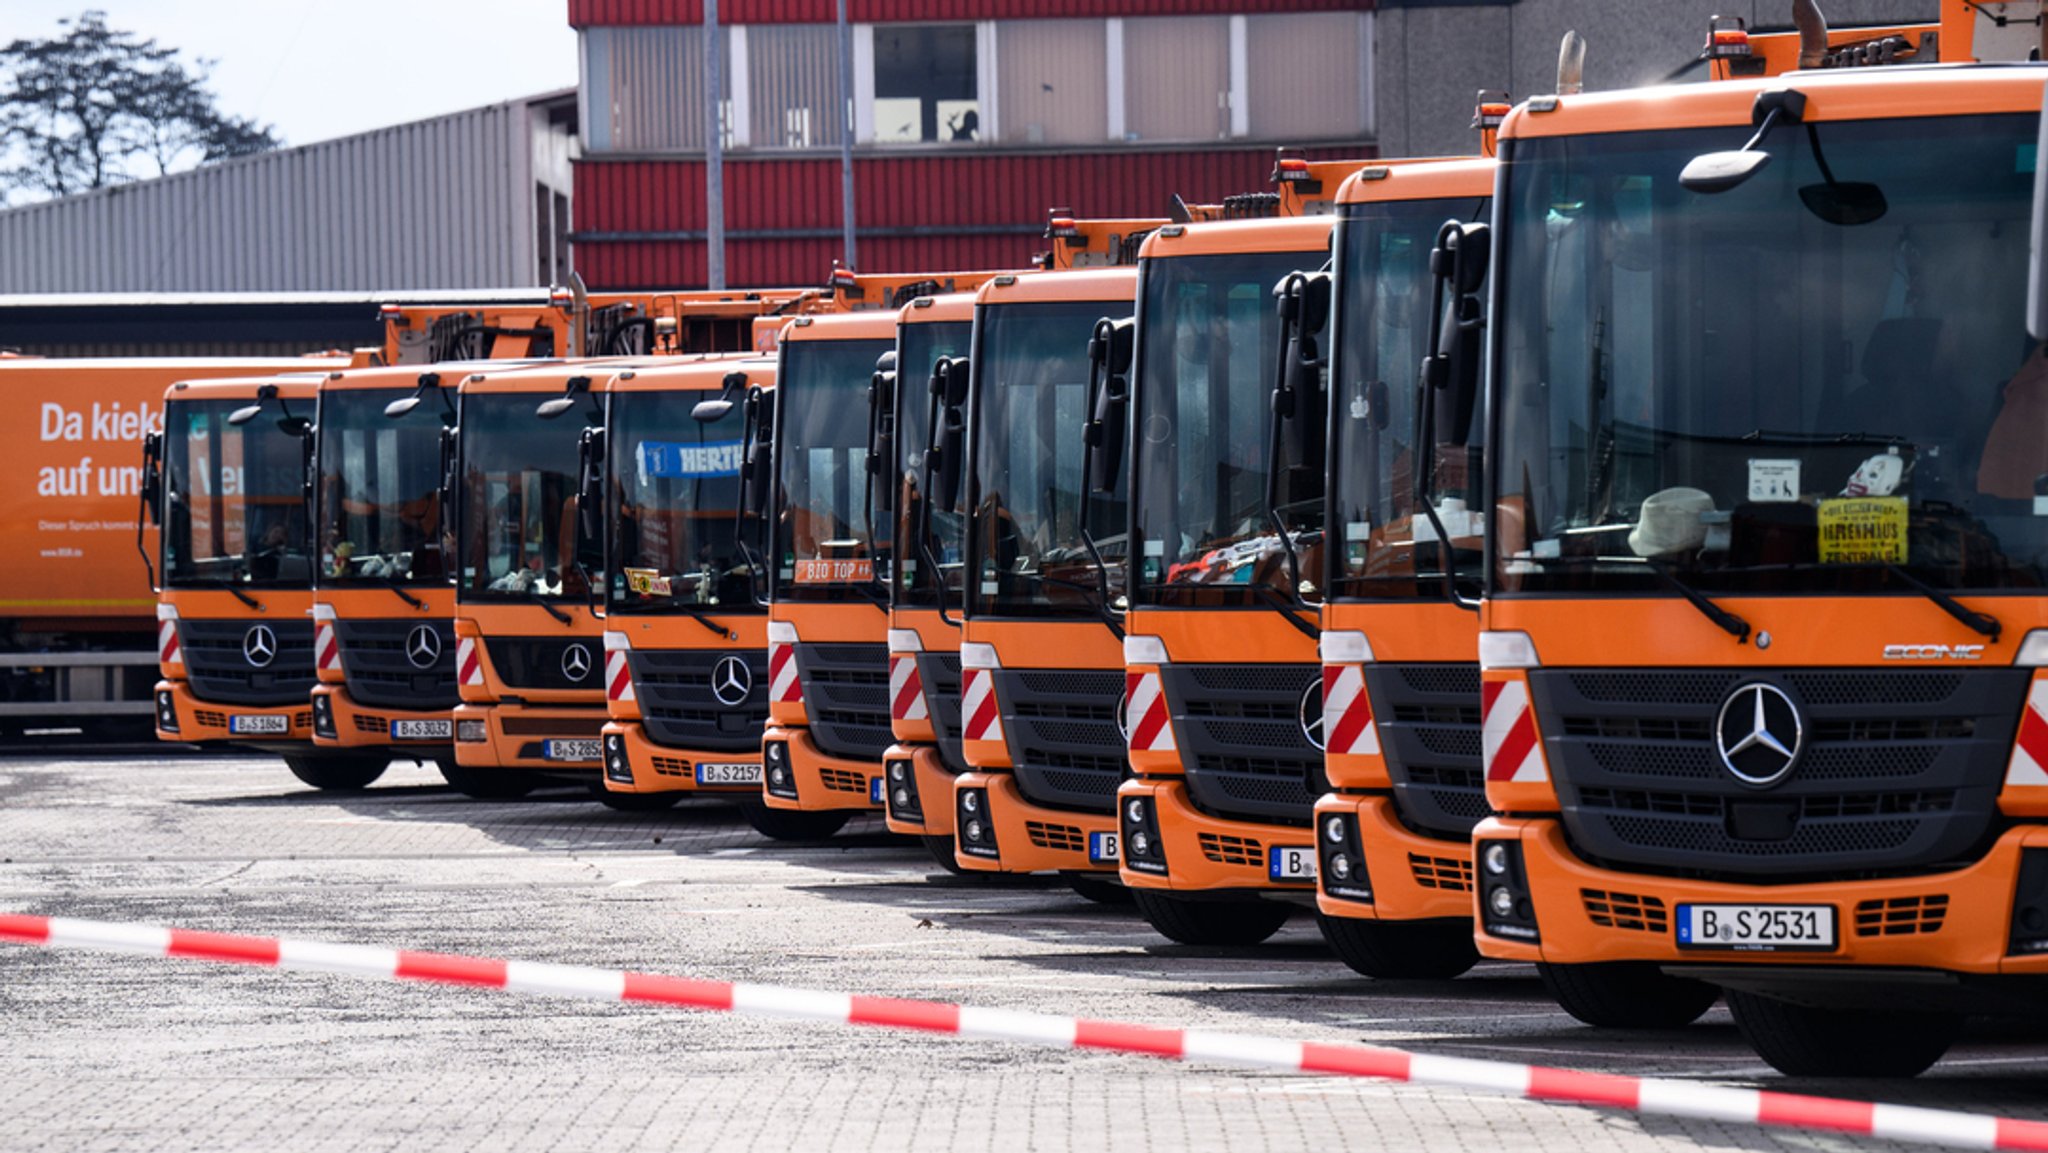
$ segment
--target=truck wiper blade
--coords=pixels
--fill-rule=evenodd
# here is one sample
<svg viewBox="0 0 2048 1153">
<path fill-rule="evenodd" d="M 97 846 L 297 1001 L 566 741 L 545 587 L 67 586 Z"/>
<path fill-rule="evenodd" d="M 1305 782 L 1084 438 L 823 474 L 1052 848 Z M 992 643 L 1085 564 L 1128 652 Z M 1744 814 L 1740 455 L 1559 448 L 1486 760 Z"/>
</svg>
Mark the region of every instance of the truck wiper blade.
<svg viewBox="0 0 2048 1153">
<path fill-rule="evenodd" d="M 396 578 L 386 578 L 385 587 L 415 610 L 423 610 L 427 607 L 426 602 L 408 593 Z"/>
<path fill-rule="evenodd" d="M 534 589 L 528 589 L 528 595 L 533 602 L 541 607 L 551 616 L 559 622 L 565 625 L 573 624 L 573 618 L 555 607 L 544 594 Z"/>
<path fill-rule="evenodd" d="M 1886 562 L 1883 566 L 1885 570 L 1920 593 L 1962 624 L 1995 643 L 2000 639 L 2003 625 L 1997 618 L 1972 610 L 1940 590 L 1916 578 L 1903 566 L 1893 562 Z"/>
<path fill-rule="evenodd" d="M 225 581 L 221 581 L 222 587 L 248 607 L 261 611 L 264 606 L 260 601 L 242 591 L 232 583 Z"/>
<path fill-rule="evenodd" d="M 1681 580 L 1666 565 L 1649 560 L 1648 567 L 1718 627 L 1737 639 L 1738 643 L 1746 643 L 1752 627 L 1744 618 L 1721 607 L 1709 598 Z"/>
<path fill-rule="evenodd" d="M 1321 633 L 1319 625 L 1304 621 L 1297 613 L 1298 601 L 1291 599 L 1281 590 L 1268 583 L 1257 582 L 1246 585 L 1262 603 L 1283 617 L 1289 624 L 1309 638 L 1319 640 Z"/>
</svg>

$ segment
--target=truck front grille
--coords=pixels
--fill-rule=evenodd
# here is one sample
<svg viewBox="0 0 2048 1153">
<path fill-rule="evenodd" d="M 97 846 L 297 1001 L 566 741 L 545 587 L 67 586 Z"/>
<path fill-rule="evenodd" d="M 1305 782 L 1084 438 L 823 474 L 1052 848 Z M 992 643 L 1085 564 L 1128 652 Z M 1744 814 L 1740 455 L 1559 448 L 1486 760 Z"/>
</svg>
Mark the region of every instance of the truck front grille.
<svg viewBox="0 0 2048 1153">
<path fill-rule="evenodd" d="M 1394 802 L 1404 820 L 1420 831 L 1449 839 L 1466 840 L 1479 820 L 1488 815 L 1481 761 L 1480 673 L 1476 663 L 1367 665 L 1364 678 L 1388 771 L 1394 785 Z"/>
<path fill-rule="evenodd" d="M 310 619 L 274 620 L 266 618 L 259 620 L 216 620 L 183 618 L 178 621 L 178 635 L 190 689 L 198 699 L 219 703 L 270 706 L 306 702 L 316 682 L 313 649 L 313 626 Z M 249 634 L 258 627 L 269 629 L 275 651 L 260 665 L 250 659 L 247 652 L 253 647 L 261 657 L 262 647 L 249 645 Z"/>
<path fill-rule="evenodd" d="M 1116 792 L 1126 768 L 1125 742 L 1117 715 L 1126 682 L 1122 670 L 1082 669 L 995 671 L 994 687 L 1018 789 L 1034 804 L 1049 808 L 1100 813 L 1114 812 Z"/>
<path fill-rule="evenodd" d="M 1248 664 L 1240 665 L 1168 665 L 1160 673 L 1192 801 L 1205 812 L 1231 819 L 1307 826 L 1311 822 L 1314 799 L 1327 789 L 1322 750 L 1311 744 L 1303 724 L 1303 709 L 1312 706 L 1314 718 L 1321 717 L 1320 667 L 1312 664 Z"/>
<path fill-rule="evenodd" d="M 635 650 L 627 652 L 627 663 L 645 732 L 655 743 L 673 748 L 723 752 L 758 752 L 767 716 L 767 662 L 765 650 Z M 745 675 L 745 693 L 739 692 L 739 679 L 723 666 L 729 660 L 737 660 Z M 731 703 L 719 699 L 722 691 Z"/>
<path fill-rule="evenodd" d="M 453 708 L 459 701 L 455 664 L 456 644 L 451 621 L 444 619 L 429 621 L 401 619 L 336 620 L 335 626 L 347 688 L 355 702 L 375 707 L 420 710 Z M 432 635 L 416 635 L 414 630 L 425 630 Z"/>
<path fill-rule="evenodd" d="M 812 738 L 824 754 L 878 763 L 893 740 L 888 692 L 888 651 L 885 643 L 798 643 L 794 647 Z"/>
</svg>

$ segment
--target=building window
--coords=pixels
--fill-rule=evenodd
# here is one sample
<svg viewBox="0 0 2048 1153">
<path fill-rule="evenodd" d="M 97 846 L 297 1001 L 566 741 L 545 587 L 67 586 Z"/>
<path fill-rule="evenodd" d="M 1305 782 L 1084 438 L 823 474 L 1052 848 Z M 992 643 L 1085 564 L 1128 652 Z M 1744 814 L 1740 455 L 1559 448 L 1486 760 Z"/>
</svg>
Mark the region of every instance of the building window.
<svg viewBox="0 0 2048 1153">
<path fill-rule="evenodd" d="M 1366 118 L 1368 92 L 1365 21 L 1371 18 L 1354 12 L 1250 16 L 1246 21 L 1246 73 L 1247 128 L 1250 136 L 1266 140 L 1325 139 L 1362 136 L 1370 130 Z"/>
<path fill-rule="evenodd" d="M 1033 20 L 1003 22 L 996 25 L 995 103 L 1000 110 L 999 138 L 1005 144 L 1101 144 L 1108 134 L 1107 24 L 1099 20 Z"/>
<path fill-rule="evenodd" d="M 873 26 L 874 142 L 888 144 L 931 142 L 971 143 L 981 139 L 976 28 L 972 25 L 908 25 L 886 24 Z"/>
<path fill-rule="evenodd" d="M 584 139 L 590 152 L 701 151 L 705 145 L 704 122 L 705 62 L 703 28 L 692 26 L 593 27 L 583 32 Z M 725 95 L 731 96 L 731 68 L 721 69 Z M 728 110 L 721 108 L 722 121 L 729 121 Z"/>
<path fill-rule="evenodd" d="M 1227 138 L 1231 133 L 1231 17 L 1172 17 L 1122 20 L 1125 140 L 1132 142 L 1175 141 L 1207 141 Z"/>
<path fill-rule="evenodd" d="M 846 128 L 840 81 L 838 39 L 835 25 L 755 25 L 746 28 L 746 81 L 751 145 L 760 148 L 823 148 L 839 146 Z"/>
</svg>

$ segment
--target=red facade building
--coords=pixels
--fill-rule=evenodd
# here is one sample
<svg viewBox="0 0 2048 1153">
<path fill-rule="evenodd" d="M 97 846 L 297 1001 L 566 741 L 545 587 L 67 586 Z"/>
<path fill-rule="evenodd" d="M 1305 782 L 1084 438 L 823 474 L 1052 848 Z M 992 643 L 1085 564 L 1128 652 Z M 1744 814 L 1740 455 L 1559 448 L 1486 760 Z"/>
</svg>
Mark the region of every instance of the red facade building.
<svg viewBox="0 0 2048 1153">
<path fill-rule="evenodd" d="M 1046 211 L 1058 205 L 1088 216 L 1164 216 L 1174 194 L 1193 202 L 1267 189 L 1277 146 L 1328 156 L 1373 156 L 1372 12 L 1354 0 L 850 0 L 843 32 L 834 0 L 724 0 L 718 6 L 719 119 L 725 180 L 725 283 L 731 287 L 821 283 L 843 251 L 842 147 L 851 134 L 857 267 L 875 272 L 1018 266 L 1039 250 Z M 707 282 L 707 33 L 701 0 L 569 0 L 570 22 L 580 31 L 582 151 L 575 170 L 574 264 L 592 288 L 699 287 Z"/>
</svg>

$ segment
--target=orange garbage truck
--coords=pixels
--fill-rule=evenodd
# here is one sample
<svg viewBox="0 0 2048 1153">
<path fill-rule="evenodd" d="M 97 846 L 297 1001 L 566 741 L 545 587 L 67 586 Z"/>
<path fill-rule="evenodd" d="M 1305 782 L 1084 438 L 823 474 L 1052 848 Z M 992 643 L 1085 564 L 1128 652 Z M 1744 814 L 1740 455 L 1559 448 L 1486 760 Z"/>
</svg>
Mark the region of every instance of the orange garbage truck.
<svg viewBox="0 0 2048 1153">
<path fill-rule="evenodd" d="M 1137 287 L 1136 268 L 1095 268 L 995 280 L 978 297 L 971 391 L 965 402 L 968 524 L 961 661 L 973 686 L 963 690 L 964 757 L 971 768 L 952 783 L 956 854 L 965 869 L 1011 873 L 1060 872 L 1084 897 L 1120 902 L 1115 793 L 1127 770 L 1120 714 L 1125 682 L 1117 602 L 1122 593 L 1125 488 L 1120 468 L 1107 493 L 1091 492 L 1084 480 L 1087 451 L 1079 435 L 1090 408 L 1091 348 L 1100 327 L 1128 329 Z"/>
<path fill-rule="evenodd" d="M 1253 943 L 1277 931 L 1297 905 L 1313 906 L 1317 858 L 1311 808 L 1323 792 L 1321 671 L 1317 656 L 1317 620 L 1300 598 L 1318 570 L 1322 480 L 1320 452 L 1288 452 L 1270 417 L 1272 372 L 1282 350 L 1273 289 L 1290 274 L 1325 261 L 1335 217 L 1319 216 L 1168 226 L 1153 234 L 1142 248 L 1135 335 L 1113 349 L 1089 431 L 1111 457 L 1127 452 L 1130 469 L 1126 721 L 1132 777 L 1118 789 L 1123 879 L 1150 925 L 1171 939 L 1188 943 Z"/>
<path fill-rule="evenodd" d="M 758 806 L 761 781 L 761 738 L 767 715 L 766 613 L 756 600 L 765 548 L 762 518 L 740 515 L 746 407 L 769 404 L 777 373 L 774 358 L 721 355 L 620 373 L 607 387 L 606 420 L 598 453 L 605 464 L 587 479 L 601 486 L 583 499 L 604 512 L 604 683 L 609 718 L 603 729 L 604 786 L 616 804 L 666 808 L 688 794 L 724 797 Z"/>
<path fill-rule="evenodd" d="M 1912 1075 L 1941 1057 L 1969 1012 L 2006 1010 L 2035 994 L 2048 958 L 2048 597 L 2042 352 L 2025 327 L 2026 248 L 2043 82 L 2039 68 L 1940 67 L 1801 70 L 1759 80 L 1532 99 L 1507 118 L 1491 242 L 1459 246 L 1494 256 L 1486 386 L 1489 531 L 1481 639 L 1483 760 L 1491 809 L 1474 833 L 1476 943 L 1484 956 L 1534 962 L 1561 1006 L 1594 1025 L 1667 1027 L 1693 1020 L 1724 993 L 1741 1034 L 1776 1068 L 1795 1074 Z"/>
<path fill-rule="evenodd" d="M 894 371 L 877 372 L 871 402 L 869 461 L 875 518 L 894 518 L 888 586 L 888 701 L 892 743 L 883 753 L 885 822 L 892 832 L 919 837 L 942 867 L 954 869 L 950 780 L 967 767 L 961 757 L 960 623 L 956 613 L 961 593 L 964 519 L 960 465 L 966 451 L 957 409 L 946 406 L 948 390 L 964 390 L 974 315 L 973 292 L 917 297 L 899 311 Z M 926 795 L 940 802 L 926 807 Z"/>
</svg>

